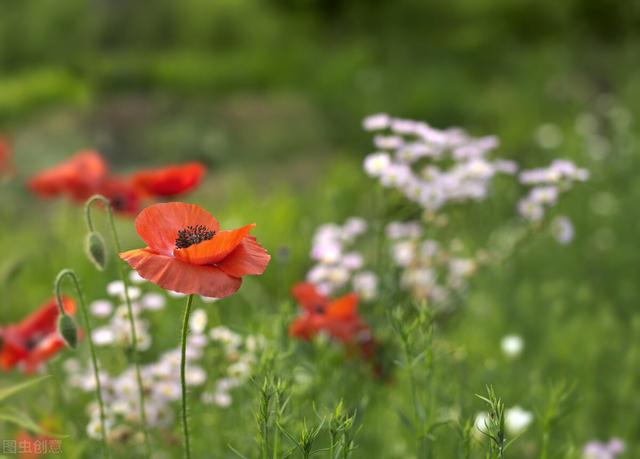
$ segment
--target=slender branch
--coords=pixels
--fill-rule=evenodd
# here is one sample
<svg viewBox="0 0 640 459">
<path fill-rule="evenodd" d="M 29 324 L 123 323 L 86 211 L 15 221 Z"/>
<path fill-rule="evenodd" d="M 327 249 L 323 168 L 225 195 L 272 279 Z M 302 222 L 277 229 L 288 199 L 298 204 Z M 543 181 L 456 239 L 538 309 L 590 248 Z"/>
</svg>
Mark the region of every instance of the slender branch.
<svg viewBox="0 0 640 459">
<path fill-rule="evenodd" d="M 96 383 L 96 397 L 98 402 L 100 415 L 101 429 L 104 452 L 105 457 L 110 458 L 110 453 L 106 438 L 106 421 L 105 412 L 98 366 L 95 348 L 92 337 L 92 330 L 83 293 L 79 281 L 78 277 L 74 271 L 70 269 L 63 269 L 56 278 L 55 283 L 55 294 L 58 306 L 63 314 L 65 313 L 62 305 L 61 284 L 65 277 L 70 277 L 74 285 L 76 291 L 86 330 L 92 362 L 93 370 Z"/>
<path fill-rule="evenodd" d="M 124 289 L 126 306 L 127 306 L 131 337 L 131 348 L 133 357 L 138 389 L 139 403 L 139 413 L 144 435 L 147 457 L 151 457 L 151 449 L 146 416 L 144 389 L 139 362 L 138 341 L 133 312 L 132 304 L 129 293 L 129 284 L 123 263 L 117 260 L 118 270 Z M 116 251 L 116 260 L 122 250 L 119 237 L 116 228 L 111 203 L 107 198 L 101 195 L 94 195 L 85 203 L 85 220 L 89 231 L 95 231 L 91 213 L 91 208 L 94 202 L 102 202 L 107 210 L 107 218 L 110 228 Z"/>
</svg>

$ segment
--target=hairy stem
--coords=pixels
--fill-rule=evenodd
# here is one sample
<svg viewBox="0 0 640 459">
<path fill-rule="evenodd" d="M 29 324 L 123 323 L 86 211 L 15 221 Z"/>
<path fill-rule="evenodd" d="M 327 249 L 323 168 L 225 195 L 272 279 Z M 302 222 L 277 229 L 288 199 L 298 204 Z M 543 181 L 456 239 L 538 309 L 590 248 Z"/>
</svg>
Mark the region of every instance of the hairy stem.
<svg viewBox="0 0 640 459">
<path fill-rule="evenodd" d="M 85 203 L 85 220 L 88 227 L 89 231 L 95 231 L 91 215 L 91 207 L 94 202 L 102 202 L 107 210 L 107 215 L 112 237 L 115 247 L 118 270 L 121 280 L 124 286 L 125 300 L 128 312 L 131 337 L 131 347 L 135 370 L 138 389 L 139 407 L 139 414 L 143 431 L 147 457 L 151 457 L 151 449 L 146 416 L 144 390 L 139 363 L 138 342 L 131 300 L 129 293 L 129 284 L 123 264 L 119 259 L 119 254 L 122 250 L 119 237 L 116 228 L 111 203 L 107 198 L 101 195 L 94 195 Z"/>
<path fill-rule="evenodd" d="M 190 441 L 188 423 L 187 396 L 186 377 L 186 350 L 189 321 L 193 299 L 193 294 L 188 296 L 183 319 L 181 341 L 181 373 L 182 409 L 182 426 L 184 441 L 184 455 L 187 459 L 191 459 L 190 448 Z"/>
<path fill-rule="evenodd" d="M 98 402 L 99 408 L 101 427 L 102 438 L 105 457 L 110 458 L 110 453 L 106 437 L 106 421 L 102 391 L 96 354 L 95 348 L 92 337 L 92 330 L 88 314 L 82 289 L 81 289 L 78 277 L 74 271 L 69 269 L 64 269 L 58 275 L 55 281 L 55 293 L 58 305 L 64 315 L 64 312 L 61 291 L 61 284 L 65 277 L 71 277 L 78 299 L 79 306 L 82 312 L 85 327 L 91 356 L 94 375 L 96 383 L 96 397 Z"/>
</svg>

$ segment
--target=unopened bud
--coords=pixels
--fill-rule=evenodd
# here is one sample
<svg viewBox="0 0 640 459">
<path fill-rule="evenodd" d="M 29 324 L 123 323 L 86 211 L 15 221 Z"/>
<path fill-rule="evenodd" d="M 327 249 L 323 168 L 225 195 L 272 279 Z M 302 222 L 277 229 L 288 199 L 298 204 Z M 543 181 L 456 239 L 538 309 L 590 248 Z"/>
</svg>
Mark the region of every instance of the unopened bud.
<svg viewBox="0 0 640 459">
<path fill-rule="evenodd" d="M 64 340 L 68 347 L 75 349 L 77 345 L 78 338 L 78 334 L 77 327 L 73 319 L 70 315 L 66 314 L 61 314 L 58 319 L 57 328 L 59 334 Z"/>
<path fill-rule="evenodd" d="M 90 261 L 95 265 L 98 270 L 103 271 L 107 264 L 107 254 L 105 242 L 102 236 L 97 232 L 93 231 L 88 233 L 85 240 L 85 252 Z"/>
</svg>

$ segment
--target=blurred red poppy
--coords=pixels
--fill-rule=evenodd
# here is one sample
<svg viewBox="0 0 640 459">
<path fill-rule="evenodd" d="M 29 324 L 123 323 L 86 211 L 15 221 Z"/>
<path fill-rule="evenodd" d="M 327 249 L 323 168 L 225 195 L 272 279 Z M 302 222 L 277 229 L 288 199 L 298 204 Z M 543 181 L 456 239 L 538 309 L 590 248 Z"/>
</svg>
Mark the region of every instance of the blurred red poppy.
<svg viewBox="0 0 640 459">
<path fill-rule="evenodd" d="M 259 275 L 264 272 L 270 260 L 270 254 L 248 233 L 256 224 L 250 224 L 238 229 L 222 231 L 216 218 L 198 206 L 184 203 L 166 203 L 153 205 L 144 209 L 136 218 L 136 230 L 148 247 L 129 251 L 119 254 L 123 259 L 144 278 L 165 289 L 187 294 L 199 294 L 203 296 L 222 298 L 234 293 L 239 289 L 244 275 Z"/>
<path fill-rule="evenodd" d="M 343 343 L 363 343 L 370 340 L 370 332 L 369 327 L 357 313 L 358 298 L 356 294 L 350 293 L 339 298 L 332 300 L 318 292 L 315 286 L 310 283 L 297 283 L 292 290 L 292 294 L 302 308 L 303 314 L 292 323 L 289 330 L 291 335 L 301 339 L 309 340 L 320 332 L 326 332 L 331 338 Z"/>
<path fill-rule="evenodd" d="M 136 188 L 148 196 L 157 197 L 170 197 L 189 192 L 196 188 L 200 183 L 206 171 L 206 167 L 202 164 L 198 162 L 190 162 L 182 165 L 171 165 L 163 168 L 141 171 L 133 175 L 132 181 Z"/>
<path fill-rule="evenodd" d="M 42 197 L 54 197 L 60 195 L 67 195 L 76 201 L 82 202 L 98 191 L 103 184 L 108 174 L 108 167 L 105 161 L 98 152 L 89 150 L 80 152 L 62 163 L 33 176 L 28 183 L 29 188 L 35 193 Z"/>
<path fill-rule="evenodd" d="M 9 140 L 1 136 L 0 137 L 0 178 L 9 177 L 15 172 L 13 163 L 12 158 L 12 148 Z"/>
<path fill-rule="evenodd" d="M 18 323 L 0 328 L 0 369 L 7 370 L 20 366 L 25 373 L 34 373 L 42 363 L 52 357 L 65 346 L 63 339 L 58 334 L 56 328 L 59 311 L 54 298 Z M 64 308 L 69 314 L 75 314 L 75 302 L 69 298 L 63 298 Z"/>
<path fill-rule="evenodd" d="M 130 180 L 114 177 L 108 177 L 97 191 L 96 191 L 106 197 L 110 202 L 115 212 L 128 215 L 135 215 L 140 211 L 142 204 L 142 195 Z"/>
</svg>

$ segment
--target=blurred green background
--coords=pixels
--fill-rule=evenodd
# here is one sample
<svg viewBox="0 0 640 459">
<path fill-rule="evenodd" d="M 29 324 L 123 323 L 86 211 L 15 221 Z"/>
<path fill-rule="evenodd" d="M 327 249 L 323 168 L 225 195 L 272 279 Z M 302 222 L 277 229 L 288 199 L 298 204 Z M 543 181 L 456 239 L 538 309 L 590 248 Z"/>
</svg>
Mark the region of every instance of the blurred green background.
<svg viewBox="0 0 640 459">
<path fill-rule="evenodd" d="M 52 277 L 62 266 L 75 266 L 85 277 L 91 295 L 102 295 L 104 279 L 94 278 L 78 244 L 82 235 L 80 211 L 63 202 L 39 202 L 22 187 L 21 180 L 85 147 L 100 149 L 117 172 L 195 159 L 209 165 L 208 181 L 190 200 L 203 202 L 225 222 L 244 222 L 249 214 L 258 222 L 257 235 L 272 251 L 287 243 L 293 248 L 282 286 L 280 272 L 266 274 L 267 296 L 250 280 L 248 299 L 283 298 L 290 283 L 302 277 L 308 265 L 309 239 L 316 224 L 356 214 L 372 216 L 365 204 L 372 183 L 360 171 L 362 158 L 373 147 L 360 126 L 362 117 L 378 111 L 427 121 L 437 127 L 460 125 L 477 135 L 496 134 L 502 140 L 501 154 L 528 167 L 543 166 L 556 157 L 570 158 L 593 173 L 589 183 L 576 189 L 560 207 L 574 221 L 577 235 L 572 245 L 560 249 L 550 237 L 541 236 L 508 262 L 476 278 L 467 306 L 443 331 L 465 355 L 451 367 L 451 377 L 469 382 L 464 399 L 472 412 L 483 407 L 472 395 L 492 382 L 509 403 L 535 406 L 538 395 L 530 390 L 561 379 L 577 383 L 581 401 L 561 437 L 579 447 L 587 439 L 620 436 L 627 441 L 632 458 L 640 445 L 640 315 L 638 311 L 640 260 L 638 249 L 640 188 L 637 119 L 640 102 L 640 3 L 609 0 L 547 2 L 528 0 L 462 0 L 443 2 L 412 0 L 197 0 L 142 2 L 119 0 L 0 0 L 0 130 L 14 140 L 19 186 L 2 190 L 0 198 L 0 248 L 8 270 L 13 260 L 24 264 L 12 288 L 4 291 L 2 319 L 16 319 L 49 294 Z M 382 424 L 366 415 L 361 452 L 383 450 L 391 457 L 407 457 L 407 448 L 386 446 L 375 432 L 399 438 L 401 427 Z M 526 341 L 525 359 L 505 369 L 499 353 L 499 339 L 507 333 L 520 333 Z M 460 230 L 460 238 L 479 243 L 494 226 L 479 207 Z M 495 197 L 499 204 L 492 215 L 500 222 L 514 213 L 515 190 Z M 535 435 L 527 432 L 519 454 L 534 458 Z M 128 247 L 139 244 L 128 220 L 119 222 Z M 232 310 L 227 320 L 247 328 Z M 336 388 L 335 401 L 344 393 Z M 215 435 L 233 435 L 223 429 Z"/>
</svg>

